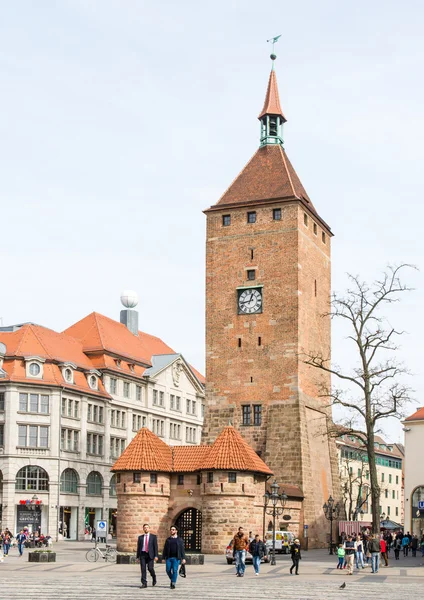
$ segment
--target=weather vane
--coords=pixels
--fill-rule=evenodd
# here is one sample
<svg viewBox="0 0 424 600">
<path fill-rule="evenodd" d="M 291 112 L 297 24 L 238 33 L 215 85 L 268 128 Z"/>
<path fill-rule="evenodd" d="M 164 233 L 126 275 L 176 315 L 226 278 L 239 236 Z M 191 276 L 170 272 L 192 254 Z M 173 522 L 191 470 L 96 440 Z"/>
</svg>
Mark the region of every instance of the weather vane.
<svg viewBox="0 0 424 600">
<path fill-rule="evenodd" d="M 272 42 L 272 51 L 270 57 L 273 62 L 272 67 L 273 69 L 274 67 L 274 62 L 277 57 L 277 56 L 274 51 L 274 47 L 276 42 L 278 41 L 282 34 L 279 35 L 270 39 L 266 41 L 269 43 Z"/>
</svg>

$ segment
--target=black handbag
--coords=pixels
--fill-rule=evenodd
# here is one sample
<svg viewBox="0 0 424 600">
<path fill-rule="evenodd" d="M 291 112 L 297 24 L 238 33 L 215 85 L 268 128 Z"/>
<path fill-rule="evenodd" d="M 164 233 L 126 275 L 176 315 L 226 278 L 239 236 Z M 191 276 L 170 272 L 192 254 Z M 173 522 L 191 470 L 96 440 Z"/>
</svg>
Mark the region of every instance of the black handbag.
<svg viewBox="0 0 424 600">
<path fill-rule="evenodd" d="M 184 578 L 186 577 L 186 566 L 185 564 L 181 564 L 179 571 L 179 575 Z"/>
</svg>

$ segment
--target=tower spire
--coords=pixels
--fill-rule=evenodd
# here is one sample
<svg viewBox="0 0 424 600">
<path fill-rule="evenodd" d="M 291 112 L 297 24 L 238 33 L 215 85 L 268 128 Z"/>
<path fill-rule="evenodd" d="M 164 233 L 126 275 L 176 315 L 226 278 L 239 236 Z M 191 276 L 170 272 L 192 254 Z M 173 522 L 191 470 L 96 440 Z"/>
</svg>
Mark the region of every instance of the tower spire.
<svg viewBox="0 0 424 600">
<path fill-rule="evenodd" d="M 266 40 L 273 43 L 272 51 L 270 57 L 272 61 L 272 68 L 270 73 L 266 95 L 263 108 L 258 118 L 261 123 L 261 131 L 260 144 L 261 146 L 278 144 L 283 145 L 283 124 L 287 121 L 282 111 L 280 102 L 276 74 L 274 64 L 277 57 L 274 51 L 274 45 L 282 35 Z"/>
</svg>

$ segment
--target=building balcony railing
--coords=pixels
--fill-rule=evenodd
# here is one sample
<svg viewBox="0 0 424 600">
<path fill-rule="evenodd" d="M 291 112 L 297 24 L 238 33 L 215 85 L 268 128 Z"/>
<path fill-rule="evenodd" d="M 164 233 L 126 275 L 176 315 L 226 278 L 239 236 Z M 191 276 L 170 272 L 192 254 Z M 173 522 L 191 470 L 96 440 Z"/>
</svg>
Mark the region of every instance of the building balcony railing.
<svg viewBox="0 0 424 600">
<path fill-rule="evenodd" d="M 37 448 L 21 447 L 17 448 L 17 454 L 28 455 L 35 455 L 40 456 L 47 455 L 50 453 L 50 449 L 46 448 Z"/>
</svg>

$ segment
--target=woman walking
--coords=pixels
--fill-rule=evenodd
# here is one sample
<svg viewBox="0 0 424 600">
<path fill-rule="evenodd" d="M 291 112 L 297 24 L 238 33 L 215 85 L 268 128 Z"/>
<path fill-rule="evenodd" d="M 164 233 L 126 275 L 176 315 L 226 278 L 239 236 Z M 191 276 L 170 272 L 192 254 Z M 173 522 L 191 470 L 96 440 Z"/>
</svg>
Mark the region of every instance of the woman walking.
<svg viewBox="0 0 424 600">
<path fill-rule="evenodd" d="M 290 573 L 292 576 L 293 572 L 293 569 L 295 569 L 295 574 L 298 575 L 299 563 L 301 559 L 301 555 L 300 550 L 301 548 L 299 539 L 295 539 L 293 543 L 290 548 L 291 557 L 292 559 L 292 565 L 290 569 Z"/>
</svg>

